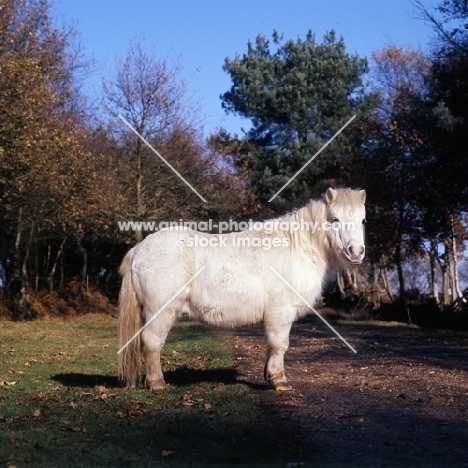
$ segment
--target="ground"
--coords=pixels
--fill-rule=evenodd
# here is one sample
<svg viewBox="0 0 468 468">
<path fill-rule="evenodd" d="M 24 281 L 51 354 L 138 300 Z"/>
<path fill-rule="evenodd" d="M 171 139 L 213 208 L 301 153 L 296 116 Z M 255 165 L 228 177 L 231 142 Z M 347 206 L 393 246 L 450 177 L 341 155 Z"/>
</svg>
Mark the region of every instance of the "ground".
<svg viewBox="0 0 468 468">
<path fill-rule="evenodd" d="M 468 334 L 449 331 L 432 331 L 396 324 L 378 324 L 341 322 L 333 325 L 357 350 L 356 355 L 315 317 L 311 316 L 294 325 L 290 339 L 290 348 L 285 359 L 286 374 L 295 388 L 290 392 L 277 392 L 266 389 L 263 379 L 265 343 L 261 327 L 252 327 L 219 333 L 234 346 L 240 379 L 244 380 L 258 396 L 258 401 L 271 416 L 270 422 L 283 428 L 284 439 L 279 442 L 290 460 L 289 466 L 313 466 L 432 467 L 468 467 Z"/>
</svg>

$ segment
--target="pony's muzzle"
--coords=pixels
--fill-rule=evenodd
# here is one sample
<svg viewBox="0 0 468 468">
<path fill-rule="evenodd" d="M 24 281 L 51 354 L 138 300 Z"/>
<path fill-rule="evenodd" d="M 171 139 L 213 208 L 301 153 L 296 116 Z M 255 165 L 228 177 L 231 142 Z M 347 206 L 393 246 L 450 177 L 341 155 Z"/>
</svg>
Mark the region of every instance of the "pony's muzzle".
<svg viewBox="0 0 468 468">
<path fill-rule="evenodd" d="M 364 245 L 354 242 L 350 242 L 347 246 L 344 251 L 345 256 L 349 263 L 356 265 L 362 263 L 365 253 L 365 249 Z"/>
</svg>

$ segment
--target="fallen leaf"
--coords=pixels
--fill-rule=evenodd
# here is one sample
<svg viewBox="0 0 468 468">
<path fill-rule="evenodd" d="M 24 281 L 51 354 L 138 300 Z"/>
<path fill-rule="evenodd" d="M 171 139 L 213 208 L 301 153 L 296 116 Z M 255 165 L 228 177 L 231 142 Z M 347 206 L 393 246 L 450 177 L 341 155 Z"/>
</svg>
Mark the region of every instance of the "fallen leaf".
<svg viewBox="0 0 468 468">
<path fill-rule="evenodd" d="M 212 409 L 212 405 L 208 403 L 205 403 L 204 406 L 205 410 L 207 410 L 207 411 Z"/>
<path fill-rule="evenodd" d="M 181 403 L 185 406 L 192 406 L 196 404 L 196 402 L 193 398 L 191 394 L 184 394 L 183 396 L 183 400 L 185 400 Z"/>
<path fill-rule="evenodd" d="M 166 457 L 174 454 L 175 452 L 171 450 L 162 450 L 161 455 L 164 457 Z"/>
<path fill-rule="evenodd" d="M 78 404 L 72 401 L 70 404 L 70 406 L 72 409 L 76 409 L 78 406 Z"/>
<path fill-rule="evenodd" d="M 41 415 L 41 410 L 39 409 L 35 409 L 34 411 L 33 409 L 32 416 L 34 418 L 39 418 Z"/>
<path fill-rule="evenodd" d="M 14 381 L 6 381 L 2 382 L 2 385 L 11 386 L 17 385 L 15 384 L 18 382 Z"/>
</svg>

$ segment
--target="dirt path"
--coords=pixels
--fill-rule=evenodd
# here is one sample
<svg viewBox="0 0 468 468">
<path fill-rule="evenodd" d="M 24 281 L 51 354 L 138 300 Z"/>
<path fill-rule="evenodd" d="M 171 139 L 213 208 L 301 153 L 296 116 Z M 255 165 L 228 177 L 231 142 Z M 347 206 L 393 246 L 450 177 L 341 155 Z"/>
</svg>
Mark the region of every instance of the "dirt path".
<svg viewBox="0 0 468 468">
<path fill-rule="evenodd" d="M 336 327 L 358 351 L 356 355 L 314 317 L 310 317 L 294 325 L 285 362 L 287 374 L 295 389 L 290 392 L 280 393 L 264 389 L 263 368 L 265 345 L 262 329 L 258 327 L 220 332 L 234 346 L 240 378 L 248 383 L 260 402 L 271 415 L 271 423 L 284 428 L 285 439 L 277 442 L 291 461 L 290 466 L 318 466 L 427 467 L 468 467 L 468 333 L 461 335 L 446 331 L 426 331 L 400 326 L 379 326 L 338 323 Z"/>
</svg>

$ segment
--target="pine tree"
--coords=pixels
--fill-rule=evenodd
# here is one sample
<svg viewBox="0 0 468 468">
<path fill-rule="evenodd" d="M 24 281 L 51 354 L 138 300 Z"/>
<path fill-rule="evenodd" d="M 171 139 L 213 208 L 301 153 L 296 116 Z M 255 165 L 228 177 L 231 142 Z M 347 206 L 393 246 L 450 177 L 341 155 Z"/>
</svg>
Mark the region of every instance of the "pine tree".
<svg viewBox="0 0 468 468">
<path fill-rule="evenodd" d="M 369 104 L 369 100 L 363 89 L 363 76 L 367 71 L 367 60 L 346 52 L 343 38 L 337 39 L 333 31 L 326 34 L 323 43 L 318 43 L 310 30 L 305 40 L 285 41 L 275 30 L 272 45 L 264 36 L 258 36 L 254 45 L 249 41 L 246 55 L 225 60 L 224 69 L 231 77 L 233 83 L 229 91 L 221 96 L 224 109 L 251 120 L 252 128 L 244 135 L 252 151 L 250 181 L 261 199 L 266 203 L 354 114 L 361 115 Z M 358 125 L 351 125 L 320 156 L 274 199 L 276 210 L 283 210 L 302 203 L 323 190 L 323 185 L 338 181 L 348 183 L 347 173 L 352 152 L 358 145 L 359 134 Z"/>
</svg>

